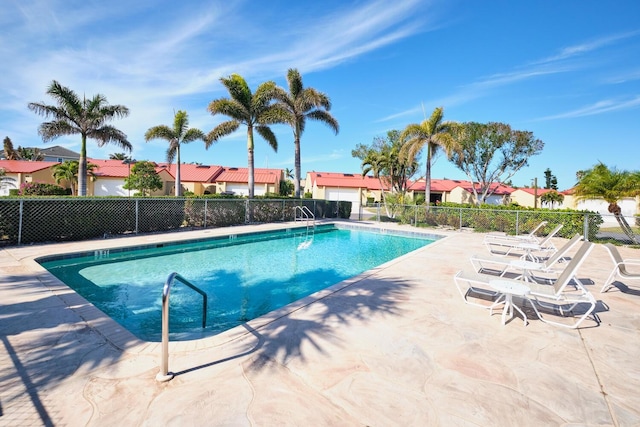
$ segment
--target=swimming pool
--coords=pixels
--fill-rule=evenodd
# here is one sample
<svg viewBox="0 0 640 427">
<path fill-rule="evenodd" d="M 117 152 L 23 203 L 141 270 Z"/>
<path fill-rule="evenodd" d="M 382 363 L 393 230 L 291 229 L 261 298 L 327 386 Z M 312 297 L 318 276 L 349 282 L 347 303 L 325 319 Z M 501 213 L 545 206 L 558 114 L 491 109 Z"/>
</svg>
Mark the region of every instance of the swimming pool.
<svg viewBox="0 0 640 427">
<path fill-rule="evenodd" d="M 331 224 L 318 226 L 314 229 L 300 228 L 256 233 L 236 234 L 193 241 L 168 243 L 130 248 L 107 249 L 75 254 L 43 257 L 37 260 L 47 270 L 142 340 L 159 342 L 161 335 L 161 292 L 168 275 L 175 271 L 208 294 L 207 328 L 201 329 L 201 296 L 177 282 L 172 287 L 170 302 L 170 340 L 189 340 L 214 335 L 265 314 L 433 242 L 435 237 L 416 233 L 399 234 L 374 232 Z"/>
</svg>

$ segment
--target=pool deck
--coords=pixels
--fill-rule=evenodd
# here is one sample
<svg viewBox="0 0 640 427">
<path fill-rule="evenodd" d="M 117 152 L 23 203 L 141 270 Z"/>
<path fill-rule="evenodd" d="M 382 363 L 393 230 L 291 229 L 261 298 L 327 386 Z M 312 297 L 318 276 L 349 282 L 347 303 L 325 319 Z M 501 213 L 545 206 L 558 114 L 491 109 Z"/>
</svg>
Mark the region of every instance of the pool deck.
<svg viewBox="0 0 640 427">
<path fill-rule="evenodd" d="M 459 269 L 471 269 L 470 255 L 485 252 L 480 233 L 440 230 L 425 230 L 446 238 L 280 310 L 215 337 L 170 345 L 169 370 L 177 374 L 170 382 L 156 382 L 160 364 L 160 344 L 139 341 L 63 285 L 32 260 L 38 256 L 229 234 L 227 228 L 70 243 L 3 248 L 0 253 L 0 426 L 66 425 L 71 426 L 153 426 L 170 425 L 247 426 L 538 426 L 543 425 L 640 426 L 640 283 L 627 283 L 602 294 L 598 291 L 614 265 L 603 247 L 598 244 L 578 272 L 598 301 L 597 313 L 600 323 L 588 318 L 577 331 L 553 326 L 532 318 L 526 327 L 518 317 L 502 326 L 499 314 L 464 304 L 452 278 Z M 280 224 L 234 227 L 233 232 L 254 231 L 284 227 Z M 624 258 L 640 258 L 640 250 L 619 248 Z M 409 226 L 382 225 L 411 231 Z"/>
</svg>

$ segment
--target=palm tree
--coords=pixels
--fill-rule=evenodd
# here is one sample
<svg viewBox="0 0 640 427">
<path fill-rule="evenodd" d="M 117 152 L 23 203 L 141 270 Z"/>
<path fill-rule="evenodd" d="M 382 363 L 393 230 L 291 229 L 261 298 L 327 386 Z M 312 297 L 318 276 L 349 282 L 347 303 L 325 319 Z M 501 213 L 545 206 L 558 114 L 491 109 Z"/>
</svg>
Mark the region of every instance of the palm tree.
<svg viewBox="0 0 640 427">
<path fill-rule="evenodd" d="M 131 151 L 132 147 L 125 133 L 106 123 L 116 118 L 122 118 L 128 116 L 129 112 L 128 108 L 122 105 L 109 105 L 105 96 L 98 94 L 89 99 L 84 98 L 80 99 L 75 92 L 54 80 L 50 85 L 46 93 L 56 100 L 57 106 L 40 103 L 28 103 L 28 109 L 46 118 L 52 117 L 53 121 L 41 123 L 38 131 L 45 143 L 61 136 L 81 134 L 81 146 L 79 164 L 79 196 L 86 196 L 87 188 L 86 183 L 87 167 L 86 138 L 97 139 L 99 147 L 109 143 L 114 143 L 124 149 Z"/>
<path fill-rule="evenodd" d="M 603 199 L 609 203 L 608 211 L 614 215 L 624 233 L 636 244 L 640 244 L 640 240 L 634 235 L 633 231 L 622 214 L 621 208 L 618 204 L 619 200 L 625 197 L 633 197 L 640 194 L 640 172 L 631 173 L 627 171 L 619 171 L 615 169 L 610 169 L 601 162 L 591 169 L 579 172 L 579 182 L 574 188 L 574 193 L 578 200 L 591 199 Z"/>
<path fill-rule="evenodd" d="M 277 139 L 268 125 L 276 123 L 281 115 L 276 113 L 277 107 L 272 102 L 277 91 L 275 83 L 270 81 L 261 84 L 253 94 L 244 78 L 236 73 L 228 77 L 219 79 L 230 93 L 230 98 L 221 98 L 211 101 L 207 109 L 212 115 L 221 114 L 232 118 L 219 124 L 205 136 L 205 145 L 207 149 L 220 138 L 234 132 L 242 125 L 247 126 L 248 176 L 248 183 L 249 199 L 254 197 L 254 128 L 267 142 L 277 152 Z"/>
<path fill-rule="evenodd" d="M 312 88 L 304 88 L 301 76 L 297 69 L 288 69 L 287 78 L 289 92 L 278 91 L 277 96 L 280 105 L 286 113 L 284 117 L 275 118 L 276 121 L 283 121 L 292 127 L 294 138 L 294 163 L 295 177 L 294 181 L 295 191 L 294 196 L 299 198 L 301 190 L 300 186 L 301 174 L 300 145 L 300 140 L 303 132 L 304 132 L 307 119 L 319 121 L 324 123 L 334 130 L 336 135 L 339 131 L 339 125 L 337 121 L 329 112 L 331 108 L 331 101 L 327 95 Z"/>
<path fill-rule="evenodd" d="M 5 159 L 8 160 L 19 160 L 19 158 L 18 154 L 14 148 L 11 139 L 7 136 L 6 136 L 3 141 L 4 155 Z"/>
<path fill-rule="evenodd" d="M 122 161 L 131 159 L 132 158 L 125 153 L 119 152 L 117 153 L 113 153 L 109 155 L 109 159 L 114 160 L 120 160 Z"/>
<path fill-rule="evenodd" d="M 362 170 L 362 177 L 364 177 L 371 172 L 374 178 L 378 179 L 380 185 L 381 195 L 381 199 L 388 217 L 392 217 L 386 201 L 385 189 L 386 183 L 383 182 L 383 174 L 388 165 L 388 157 L 382 152 L 370 149 L 363 159 L 361 164 Z"/>
<path fill-rule="evenodd" d="M 290 168 L 285 168 L 284 174 L 286 179 L 293 179 L 294 175 L 293 174 L 293 170 Z"/>
<path fill-rule="evenodd" d="M 154 126 L 145 133 L 145 139 L 147 142 L 153 139 L 163 139 L 169 142 L 169 147 L 167 151 L 167 162 L 171 164 L 175 158 L 176 162 L 175 191 L 175 196 L 178 197 L 182 195 L 182 189 L 180 173 L 180 167 L 181 163 L 180 156 L 180 145 L 191 142 L 198 139 L 203 140 L 205 136 L 201 130 L 194 128 L 189 128 L 189 120 L 186 111 L 179 110 L 174 116 L 174 121 L 173 128 L 163 125 Z"/>
<path fill-rule="evenodd" d="M 76 186 L 78 179 L 79 162 L 75 160 L 67 161 L 53 166 L 53 176 L 57 184 L 59 184 L 64 181 L 69 184 L 72 196 L 76 194 Z M 99 166 L 91 163 L 87 163 L 87 174 L 92 177 L 95 177 L 93 170 Z"/>
<path fill-rule="evenodd" d="M 449 132 L 453 123 L 443 121 L 443 108 L 438 106 L 433 112 L 430 117 L 419 124 L 411 124 L 407 126 L 401 134 L 400 138 L 403 143 L 402 155 L 412 162 L 425 146 L 427 150 L 426 161 L 425 186 L 425 199 L 427 212 L 428 212 L 430 203 L 431 181 L 431 164 L 433 155 L 435 155 L 439 149 L 443 149 L 449 158 L 455 147 L 455 143 Z"/>
</svg>

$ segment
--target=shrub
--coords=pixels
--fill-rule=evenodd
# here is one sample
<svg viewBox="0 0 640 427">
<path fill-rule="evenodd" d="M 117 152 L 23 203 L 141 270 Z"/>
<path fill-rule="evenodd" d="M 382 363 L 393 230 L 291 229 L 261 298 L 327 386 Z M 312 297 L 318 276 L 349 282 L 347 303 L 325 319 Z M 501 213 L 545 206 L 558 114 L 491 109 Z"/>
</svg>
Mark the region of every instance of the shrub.
<svg viewBox="0 0 640 427">
<path fill-rule="evenodd" d="M 20 188 L 19 195 L 26 196 L 40 196 L 63 195 L 67 195 L 69 194 L 68 190 L 58 185 L 52 184 L 43 183 L 35 182 L 24 182 Z"/>
</svg>

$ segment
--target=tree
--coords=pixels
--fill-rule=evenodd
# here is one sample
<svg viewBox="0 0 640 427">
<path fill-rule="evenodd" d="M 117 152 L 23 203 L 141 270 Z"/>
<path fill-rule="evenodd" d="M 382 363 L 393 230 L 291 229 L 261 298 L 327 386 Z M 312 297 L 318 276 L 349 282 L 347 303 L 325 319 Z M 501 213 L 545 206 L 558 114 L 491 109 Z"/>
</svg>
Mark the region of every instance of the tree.
<svg viewBox="0 0 640 427">
<path fill-rule="evenodd" d="M 431 188 L 431 175 L 432 159 L 439 149 L 443 149 L 449 158 L 456 148 L 455 142 L 451 136 L 450 132 L 453 122 L 443 122 L 443 108 L 438 106 L 433 112 L 430 117 L 419 124 L 410 124 L 405 128 L 400 136 L 401 140 L 406 141 L 403 145 L 403 150 L 401 154 L 411 162 L 420 154 L 422 150 L 426 147 L 425 197 L 427 213 L 429 209 Z"/>
<path fill-rule="evenodd" d="M 532 132 L 513 130 L 506 124 L 493 122 L 485 124 L 469 122 L 455 126 L 451 132 L 459 148 L 452 155 L 451 159 L 458 168 L 463 171 L 472 182 L 477 183 L 472 188 L 477 203 L 483 203 L 497 188 L 496 183 L 505 181 L 511 178 L 515 173 L 528 164 L 529 157 L 540 153 L 545 145 L 541 140 L 535 138 Z"/>
<path fill-rule="evenodd" d="M 182 189 L 180 171 L 181 160 L 180 157 L 180 148 L 181 144 L 185 144 L 197 140 L 203 140 L 205 136 L 201 130 L 194 128 L 189 128 L 189 120 L 186 111 L 179 110 L 174 116 L 173 128 L 163 125 L 154 126 L 145 133 L 145 140 L 148 142 L 153 139 L 163 139 L 169 142 L 169 146 L 166 156 L 168 163 L 172 163 L 175 158 L 176 162 L 175 191 L 176 198 L 182 195 Z"/>
<path fill-rule="evenodd" d="M 128 108 L 122 105 L 109 105 L 105 96 L 98 94 L 89 99 L 84 98 L 80 99 L 75 92 L 54 80 L 50 85 L 46 93 L 56 100 L 57 106 L 40 103 L 28 103 L 28 109 L 46 118 L 52 117 L 52 121 L 41 123 L 38 131 L 45 143 L 62 136 L 79 134 L 81 138 L 81 144 L 79 164 L 79 196 L 86 196 L 87 157 L 86 142 L 88 138 L 97 140 L 100 147 L 108 143 L 113 143 L 131 152 L 132 147 L 125 133 L 106 123 L 116 118 L 122 118 L 128 116 L 129 112 Z"/>
<path fill-rule="evenodd" d="M 122 161 L 131 159 L 131 156 L 129 156 L 125 153 L 119 152 L 117 153 L 113 153 L 109 155 L 109 159 L 114 160 L 120 160 Z"/>
<path fill-rule="evenodd" d="M 273 117 L 276 123 L 282 120 L 292 128 L 294 139 L 294 184 L 295 188 L 294 197 L 300 198 L 301 163 L 300 146 L 301 136 L 305 129 L 307 119 L 314 120 L 325 123 L 338 135 L 339 127 L 338 121 L 328 112 L 331 108 L 331 101 L 327 95 L 312 88 L 303 86 L 302 78 L 297 69 L 289 69 L 287 74 L 288 92 L 279 90 L 276 94 L 278 102 L 285 113 L 284 117 Z"/>
<path fill-rule="evenodd" d="M 44 156 L 39 149 L 35 148 L 31 148 L 23 147 L 19 146 L 17 150 L 17 155 L 20 160 L 29 161 L 44 161 Z"/>
<path fill-rule="evenodd" d="M 557 178 L 552 174 L 551 170 L 548 168 L 544 171 L 545 179 L 545 189 L 551 189 L 556 190 L 558 189 L 557 182 Z"/>
<path fill-rule="evenodd" d="M 4 155 L 5 159 L 8 160 L 17 160 L 19 159 L 18 155 L 13 146 L 13 144 L 11 140 L 8 136 L 6 136 L 3 141 Z"/>
<path fill-rule="evenodd" d="M 68 184 L 71 190 L 71 194 L 75 196 L 78 180 L 79 162 L 75 160 L 70 161 L 65 161 L 62 163 L 53 166 L 53 177 L 58 185 L 64 181 Z M 94 169 L 98 167 L 97 165 L 88 162 L 87 167 L 87 174 L 92 177 L 95 177 Z"/>
<path fill-rule="evenodd" d="M 291 168 L 285 168 L 284 174 L 286 179 L 292 179 L 294 178 L 293 171 Z"/>
<path fill-rule="evenodd" d="M 387 131 L 387 138 L 375 137 L 371 147 L 360 143 L 352 152 L 352 156 L 361 159 L 362 173 L 363 177 L 372 172 L 374 178 L 378 179 L 380 184 L 382 201 L 387 212 L 387 216 L 393 217 L 387 203 L 388 197 L 385 192 L 385 188 L 389 188 L 392 193 L 398 195 L 397 200 L 401 202 L 407 189 L 408 180 L 415 174 L 418 169 L 418 163 L 414 160 L 410 162 L 406 157 L 400 155 L 403 148 L 403 142 L 400 138 L 400 132 L 396 130 Z"/>
<path fill-rule="evenodd" d="M 214 116 L 218 114 L 226 115 L 232 119 L 219 124 L 205 136 L 205 145 L 207 149 L 221 138 L 234 132 L 242 125 L 247 126 L 248 180 L 249 199 L 254 197 L 254 130 L 276 151 L 278 146 L 276 138 L 268 124 L 276 123 L 283 114 L 275 112 L 279 108 L 272 103 L 277 90 L 274 82 L 270 81 L 261 84 L 253 94 L 244 78 L 237 74 L 233 74 L 229 77 L 219 79 L 230 93 L 230 98 L 221 98 L 211 101 L 207 110 Z"/>
<path fill-rule="evenodd" d="M 540 198 L 541 202 L 550 205 L 552 209 L 556 203 L 560 204 L 564 201 L 564 196 L 558 192 L 554 190 L 544 193 Z"/>
<path fill-rule="evenodd" d="M 130 176 L 125 179 L 125 184 L 122 188 L 129 190 L 138 190 L 142 196 L 150 195 L 152 191 L 162 189 L 163 185 L 162 180 L 155 170 L 156 166 L 155 163 L 148 161 L 142 161 L 135 163 L 131 170 Z"/>
<path fill-rule="evenodd" d="M 614 168 L 610 169 L 601 162 L 592 168 L 585 171 L 581 171 L 581 176 L 579 182 L 574 188 L 574 193 L 578 200 L 593 199 L 603 199 L 609 203 L 608 211 L 614 215 L 624 233 L 636 244 L 640 244 L 640 239 L 634 235 L 633 231 L 622 214 L 622 210 L 618 203 L 619 200 L 625 197 L 633 197 L 640 194 L 640 172 L 633 173 L 626 171 L 619 171 Z"/>
<path fill-rule="evenodd" d="M 44 161 L 44 156 L 39 149 L 35 148 L 30 148 L 18 146 L 19 148 L 15 149 L 11 140 L 8 136 L 3 139 L 4 158 L 7 160 L 14 160 L 37 161 Z"/>
</svg>

